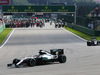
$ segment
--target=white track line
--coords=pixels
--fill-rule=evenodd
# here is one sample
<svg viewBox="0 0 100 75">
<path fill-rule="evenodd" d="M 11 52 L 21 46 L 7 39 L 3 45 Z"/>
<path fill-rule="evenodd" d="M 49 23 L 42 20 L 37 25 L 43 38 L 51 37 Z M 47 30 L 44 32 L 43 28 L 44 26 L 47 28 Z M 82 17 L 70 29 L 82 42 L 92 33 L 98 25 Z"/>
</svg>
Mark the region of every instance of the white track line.
<svg viewBox="0 0 100 75">
<path fill-rule="evenodd" d="M 61 28 L 67 32 L 71 33 L 72 34 L 80 39 L 84 41 L 88 41 L 75 34 L 69 31 L 64 28 Z"/>
<path fill-rule="evenodd" d="M 0 47 L 1 48 L 7 43 L 11 36 L 15 30 L 14 28 L 9 35 L 8 36 L 8 37 Z"/>
</svg>

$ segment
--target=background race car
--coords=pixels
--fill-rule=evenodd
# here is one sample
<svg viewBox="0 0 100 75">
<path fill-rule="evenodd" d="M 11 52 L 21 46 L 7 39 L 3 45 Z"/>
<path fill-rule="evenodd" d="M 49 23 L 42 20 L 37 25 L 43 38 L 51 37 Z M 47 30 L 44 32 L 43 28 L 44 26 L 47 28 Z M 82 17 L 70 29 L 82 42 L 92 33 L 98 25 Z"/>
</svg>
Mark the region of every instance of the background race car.
<svg viewBox="0 0 100 75">
<path fill-rule="evenodd" d="M 92 37 L 89 42 L 88 40 L 87 42 L 87 46 L 95 46 L 99 45 L 100 41 L 97 40 L 96 37 Z"/>
</svg>

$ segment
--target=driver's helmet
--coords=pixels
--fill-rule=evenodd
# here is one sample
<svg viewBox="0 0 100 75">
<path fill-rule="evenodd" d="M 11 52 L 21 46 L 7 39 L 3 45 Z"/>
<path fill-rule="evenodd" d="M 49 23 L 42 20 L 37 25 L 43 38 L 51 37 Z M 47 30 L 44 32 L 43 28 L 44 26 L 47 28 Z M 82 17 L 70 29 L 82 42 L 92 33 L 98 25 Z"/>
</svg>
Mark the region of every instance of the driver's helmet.
<svg viewBox="0 0 100 75">
<path fill-rule="evenodd" d="M 93 41 L 96 41 L 95 37 L 94 39 L 93 37 Z"/>
<path fill-rule="evenodd" d="M 39 51 L 40 56 L 42 54 L 46 54 L 46 52 L 42 50 Z"/>
</svg>

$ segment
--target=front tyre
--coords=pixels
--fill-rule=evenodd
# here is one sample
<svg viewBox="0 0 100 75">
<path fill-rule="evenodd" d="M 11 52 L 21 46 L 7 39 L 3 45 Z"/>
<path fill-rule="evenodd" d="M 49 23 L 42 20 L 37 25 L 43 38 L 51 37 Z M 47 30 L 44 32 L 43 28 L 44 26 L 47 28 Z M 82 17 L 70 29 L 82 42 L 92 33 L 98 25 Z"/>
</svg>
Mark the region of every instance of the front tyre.
<svg viewBox="0 0 100 75">
<path fill-rule="evenodd" d="M 28 66 L 32 67 L 36 65 L 36 60 L 34 59 L 29 59 L 27 63 Z"/>
<path fill-rule="evenodd" d="M 87 41 L 87 46 L 91 46 L 91 42 Z"/>
<path fill-rule="evenodd" d="M 17 59 L 14 59 L 13 61 L 13 65 L 14 63 L 15 65 L 21 60 Z"/>
<path fill-rule="evenodd" d="M 65 63 L 67 59 L 65 55 L 59 55 L 58 60 L 60 63 Z"/>
<path fill-rule="evenodd" d="M 14 58 L 13 63 L 17 69 L 18 67 L 19 69 L 19 65 L 16 64 L 21 60 L 17 59 L 15 59 Z"/>
</svg>

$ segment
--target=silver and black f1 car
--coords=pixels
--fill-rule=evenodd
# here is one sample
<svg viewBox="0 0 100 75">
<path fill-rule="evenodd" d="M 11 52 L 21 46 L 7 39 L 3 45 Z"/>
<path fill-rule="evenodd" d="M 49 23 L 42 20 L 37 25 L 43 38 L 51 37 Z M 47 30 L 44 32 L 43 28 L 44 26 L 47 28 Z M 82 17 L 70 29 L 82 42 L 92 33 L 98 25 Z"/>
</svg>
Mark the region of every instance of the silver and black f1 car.
<svg viewBox="0 0 100 75">
<path fill-rule="evenodd" d="M 51 50 L 50 51 L 50 52 L 44 50 L 40 50 L 39 53 L 39 55 L 36 55 L 32 57 L 27 57 L 20 59 L 22 60 L 18 59 L 14 59 L 12 63 L 11 64 L 7 64 L 8 67 L 13 66 L 13 65 L 17 68 L 23 66 L 28 66 L 32 67 L 36 65 L 47 64 L 45 63 L 52 62 L 56 62 L 65 63 L 67 59 L 65 55 L 64 54 L 64 50 L 62 49 L 53 49 Z"/>
<path fill-rule="evenodd" d="M 99 45 L 100 41 L 97 40 L 96 37 L 92 37 L 89 42 L 88 40 L 87 42 L 87 46 L 94 46 Z"/>
</svg>

